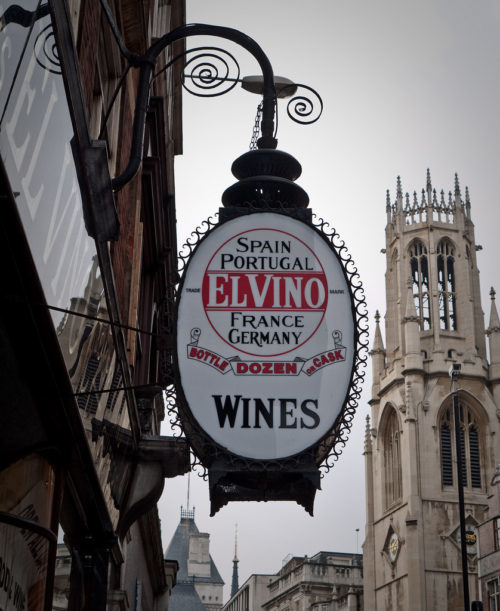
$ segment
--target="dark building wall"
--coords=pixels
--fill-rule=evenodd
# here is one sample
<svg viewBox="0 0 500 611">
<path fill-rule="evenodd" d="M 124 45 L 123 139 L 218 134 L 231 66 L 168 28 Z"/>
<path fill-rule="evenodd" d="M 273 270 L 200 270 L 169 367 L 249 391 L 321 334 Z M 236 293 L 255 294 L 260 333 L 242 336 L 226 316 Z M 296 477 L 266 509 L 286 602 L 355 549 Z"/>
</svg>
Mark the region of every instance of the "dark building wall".
<svg viewBox="0 0 500 611">
<path fill-rule="evenodd" d="M 50 12 L 34 1 L 7 14 L 0 40 L 21 57 L 18 71 L 14 71 L 19 56 L 12 57 L 12 69 L 0 90 L 2 110 L 0 197 L 3 211 L 1 259 L 6 272 L 0 303 L 0 361 L 5 375 L 0 421 L 0 550 L 16 549 L 17 558 L 1 557 L 17 569 L 19 599 L 25 597 L 30 609 L 40 602 L 50 609 L 54 571 L 57 529 L 62 526 L 72 561 L 68 587 L 70 609 L 122 608 L 126 600 L 133 606 L 137 582 L 141 582 L 143 609 L 153 609 L 173 585 L 175 566 L 166 575 L 156 504 L 166 478 L 185 472 L 189 466 L 187 446 L 158 436 L 164 412 L 161 392 L 140 392 L 145 385 L 160 384 L 161 361 L 168 358 L 169 341 L 158 341 L 163 336 L 167 289 L 176 272 L 173 151 L 182 149 L 180 97 L 172 89 L 178 86 L 178 77 L 167 72 L 157 80 L 148 120 L 156 127 L 146 141 L 148 159 L 128 185 L 114 195 L 109 180 L 121 172 L 129 157 L 138 70 L 130 69 L 111 108 L 111 99 L 127 66 L 114 41 L 98 0 L 49 0 Z M 128 48 L 142 54 L 149 46 L 156 26 L 170 30 L 184 19 L 184 1 L 171 2 L 173 20 L 152 24 L 153 16 L 167 1 L 118 0 L 109 4 Z M 59 63 L 51 64 L 38 51 L 44 35 L 57 43 Z M 120 227 L 118 236 L 104 230 L 113 225 L 114 203 Z M 33 546 L 44 548 L 42 565 L 33 560 Z M 25 525 L 27 516 L 36 524 Z"/>
</svg>

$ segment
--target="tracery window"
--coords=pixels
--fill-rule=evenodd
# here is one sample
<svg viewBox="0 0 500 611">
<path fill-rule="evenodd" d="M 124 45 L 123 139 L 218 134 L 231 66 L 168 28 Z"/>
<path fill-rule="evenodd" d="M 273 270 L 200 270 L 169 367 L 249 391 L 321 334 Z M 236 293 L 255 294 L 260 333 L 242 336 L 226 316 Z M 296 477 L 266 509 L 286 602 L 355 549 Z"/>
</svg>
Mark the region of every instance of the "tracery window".
<svg viewBox="0 0 500 611">
<path fill-rule="evenodd" d="M 417 240 L 412 243 L 409 251 L 412 283 L 413 296 L 415 305 L 420 321 L 420 330 L 429 330 L 431 326 L 430 299 L 429 286 L 429 269 L 427 253 L 427 249 L 421 240 Z"/>
<path fill-rule="evenodd" d="M 400 432 L 397 412 L 391 407 L 385 423 L 383 438 L 384 458 L 385 501 L 386 507 L 388 507 L 400 499 L 402 495 L 401 451 L 400 444 Z"/>
<path fill-rule="evenodd" d="M 481 457 L 479 435 L 479 426 L 473 410 L 466 405 L 459 403 L 460 449 L 462 463 L 462 478 L 464 486 L 472 488 L 481 488 Z M 454 414 L 451 404 L 443 411 L 440 422 L 441 462 L 442 486 L 450 486 L 454 484 L 455 473 L 453 469 L 455 453 Z"/>
<path fill-rule="evenodd" d="M 457 330 L 456 313 L 455 273 L 454 270 L 454 248 L 449 239 L 442 239 L 438 245 L 437 252 L 438 285 L 439 297 L 439 306 L 440 328 L 444 330 Z"/>
</svg>

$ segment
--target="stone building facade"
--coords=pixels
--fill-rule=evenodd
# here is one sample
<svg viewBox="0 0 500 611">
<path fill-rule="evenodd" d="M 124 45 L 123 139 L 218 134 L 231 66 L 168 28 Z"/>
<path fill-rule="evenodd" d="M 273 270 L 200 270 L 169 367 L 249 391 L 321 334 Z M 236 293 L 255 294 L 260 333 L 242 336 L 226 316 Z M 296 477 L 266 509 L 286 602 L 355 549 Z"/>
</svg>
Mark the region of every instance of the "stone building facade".
<svg viewBox="0 0 500 611">
<path fill-rule="evenodd" d="M 224 606 L 224 611 L 341 611 L 358 611 L 363 606 L 363 579 L 362 556 L 358 554 L 344 554 L 336 552 L 320 552 L 311 557 L 290 557 L 286 559 L 281 570 L 273 575 L 252 575 L 229 600 Z"/>
<path fill-rule="evenodd" d="M 450 369 L 451 365 L 461 365 L 458 381 L 460 450 L 464 464 L 463 470 L 470 601 L 479 600 L 477 528 L 485 519 L 485 511 L 492 493 L 491 483 L 499 456 L 500 391 L 498 327 L 489 328 L 490 357 L 488 362 L 476 256 L 476 246 L 468 189 L 463 196 L 456 176 L 453 193 L 437 195 L 428 172 L 426 186 L 421 197 L 404 195 L 398 178 L 396 199 L 393 203 L 387 193 L 385 346 L 383 342 L 378 312 L 372 352 L 373 382 L 371 405 L 371 422 L 367 423 L 365 442 L 367 510 L 366 537 L 363 547 L 365 610 L 426 610 L 463 608 L 458 496 Z M 494 319 L 497 310 L 492 300 L 491 311 Z"/>
<path fill-rule="evenodd" d="M 268 599 L 262 604 L 262 609 L 266 611 L 338 611 L 342 609 L 348 611 L 355 611 L 362 608 L 363 602 L 363 563 L 361 554 L 344 554 L 336 552 L 320 552 L 311 557 L 292 557 L 274 577 L 268 587 Z"/>
<path fill-rule="evenodd" d="M 254 609 L 261 609 L 263 603 L 268 599 L 268 586 L 274 578 L 274 575 L 257 574 L 253 574 L 234 592 L 232 592 L 229 601 L 223 606 L 223 611 L 248 611 Z"/>
</svg>

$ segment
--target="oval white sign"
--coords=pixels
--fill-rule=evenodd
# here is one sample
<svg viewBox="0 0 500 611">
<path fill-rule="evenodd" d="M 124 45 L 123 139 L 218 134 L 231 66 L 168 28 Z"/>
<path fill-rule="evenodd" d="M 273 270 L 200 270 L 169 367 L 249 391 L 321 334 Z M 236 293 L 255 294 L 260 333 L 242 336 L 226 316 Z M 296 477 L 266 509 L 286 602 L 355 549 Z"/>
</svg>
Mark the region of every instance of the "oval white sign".
<svg viewBox="0 0 500 611">
<path fill-rule="evenodd" d="M 350 290 L 337 255 L 320 233 L 305 223 L 281 214 L 266 212 L 238 217 L 217 227 L 200 242 L 185 271 L 178 305 L 177 358 L 182 389 L 191 413 L 208 436 L 234 454 L 255 459 L 279 459 L 296 454 L 308 448 L 328 433 L 342 410 L 350 384 L 355 352 L 355 326 Z"/>
</svg>

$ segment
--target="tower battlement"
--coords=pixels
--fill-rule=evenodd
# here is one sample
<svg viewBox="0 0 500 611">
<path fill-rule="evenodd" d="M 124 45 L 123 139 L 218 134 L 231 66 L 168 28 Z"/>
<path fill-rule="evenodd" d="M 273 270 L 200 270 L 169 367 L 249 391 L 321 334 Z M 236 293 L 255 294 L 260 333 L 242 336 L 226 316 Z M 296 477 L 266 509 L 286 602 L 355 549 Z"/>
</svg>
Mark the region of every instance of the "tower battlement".
<svg viewBox="0 0 500 611">
<path fill-rule="evenodd" d="M 389 222 L 395 223 L 402 218 L 405 225 L 440 223 L 452 224 L 456 223 L 458 214 L 462 214 L 466 220 L 470 221 L 470 200 L 468 186 L 465 190 L 465 201 L 463 201 L 457 173 L 455 177 L 454 193 L 450 190 L 446 196 L 444 190 L 440 191 L 439 198 L 435 188 L 433 188 L 429 169 L 427 169 L 427 176 L 426 187 L 422 188 L 420 198 L 414 190 L 412 197 L 407 191 L 404 196 L 400 177 L 397 177 L 396 198 L 392 203 L 389 189 L 386 195 L 386 208 Z"/>
</svg>

